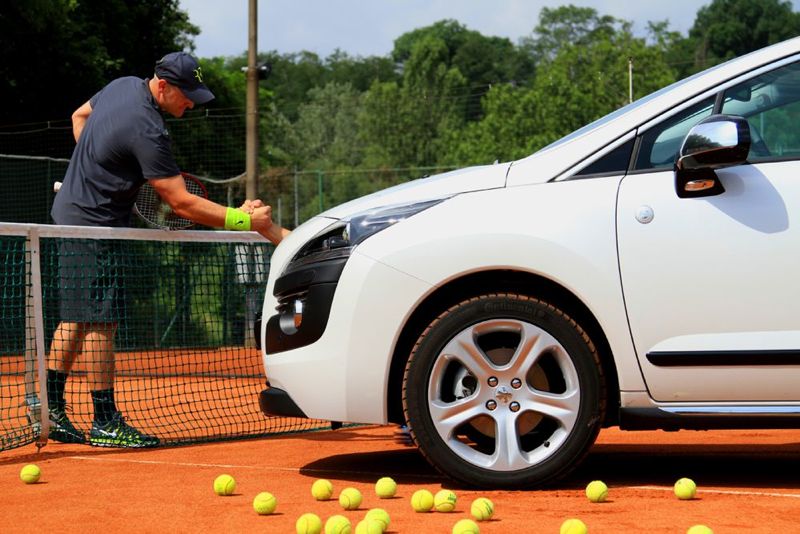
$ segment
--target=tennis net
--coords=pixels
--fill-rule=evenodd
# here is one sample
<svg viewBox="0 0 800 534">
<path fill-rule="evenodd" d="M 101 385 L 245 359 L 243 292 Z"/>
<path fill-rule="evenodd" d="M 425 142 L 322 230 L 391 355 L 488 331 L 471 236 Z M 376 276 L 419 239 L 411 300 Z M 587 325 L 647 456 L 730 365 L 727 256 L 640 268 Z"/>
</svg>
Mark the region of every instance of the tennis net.
<svg viewBox="0 0 800 534">
<path fill-rule="evenodd" d="M 263 416 L 258 405 L 258 394 L 265 382 L 260 352 L 254 345 L 253 324 L 262 303 L 272 246 L 255 233 L 196 231 L 174 232 L 151 230 L 0 223 L 0 416 L 0 451 L 44 440 L 43 416 L 62 394 L 70 422 L 88 438 L 99 400 L 92 393 L 104 389 L 103 383 L 113 385 L 115 404 L 130 425 L 166 445 L 173 445 L 258 436 L 323 428 L 323 421 Z M 57 371 L 74 356 L 74 363 L 60 389 L 46 386 L 49 367 Z M 93 324 L 89 335 L 78 336 L 76 324 Z M 103 335 L 113 338 L 113 351 L 109 354 Z"/>
</svg>

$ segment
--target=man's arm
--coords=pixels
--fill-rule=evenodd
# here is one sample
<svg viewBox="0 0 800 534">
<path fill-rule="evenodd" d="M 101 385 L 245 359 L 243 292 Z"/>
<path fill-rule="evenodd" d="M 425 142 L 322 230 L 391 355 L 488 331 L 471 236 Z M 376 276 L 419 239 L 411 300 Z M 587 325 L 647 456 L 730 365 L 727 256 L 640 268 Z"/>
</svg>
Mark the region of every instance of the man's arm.
<svg viewBox="0 0 800 534">
<path fill-rule="evenodd" d="M 77 142 L 88 118 L 92 111 L 92 107 L 89 101 L 87 101 L 76 110 L 72 115 L 73 134 L 76 142 Z"/>
<path fill-rule="evenodd" d="M 189 193 L 186 189 L 183 176 L 177 175 L 173 177 L 148 180 L 162 199 L 170 205 L 177 215 L 203 225 L 211 227 L 224 227 L 227 208 L 199 196 Z M 251 214 L 251 230 L 258 232 L 275 244 L 279 243 L 288 231 L 271 222 L 271 206 L 262 206 L 253 210 Z"/>
</svg>

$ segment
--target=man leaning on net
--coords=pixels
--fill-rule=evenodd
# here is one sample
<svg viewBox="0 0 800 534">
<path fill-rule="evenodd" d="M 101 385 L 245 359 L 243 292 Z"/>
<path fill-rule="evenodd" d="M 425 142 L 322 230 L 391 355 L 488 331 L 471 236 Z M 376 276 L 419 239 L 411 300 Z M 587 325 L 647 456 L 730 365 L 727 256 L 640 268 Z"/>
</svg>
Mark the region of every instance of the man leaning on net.
<svg viewBox="0 0 800 534">
<path fill-rule="evenodd" d="M 162 112 L 180 118 L 186 110 L 209 102 L 215 97 L 203 82 L 201 69 L 195 58 L 184 52 L 169 53 L 158 61 L 152 78 L 123 77 L 112 81 L 72 114 L 73 132 L 77 143 L 60 189 L 50 212 L 56 225 L 128 227 L 137 191 L 147 180 L 166 203 L 181 217 L 209 227 L 246 228 L 257 231 L 276 244 L 289 232 L 271 221 L 271 208 L 258 201 L 248 201 L 238 210 L 222 206 L 188 192 L 171 150 L 171 143 Z M 107 447 L 146 447 L 158 445 L 158 438 L 147 435 L 128 424 L 116 406 L 114 395 L 115 364 L 113 343 L 118 321 L 123 315 L 124 273 L 114 244 L 97 240 L 73 240 L 59 243 L 60 323 L 55 331 L 48 360 L 47 387 L 52 438 L 61 442 L 84 443 L 87 437 L 68 418 L 64 392 L 67 377 L 79 353 L 92 355 L 88 375 L 94 411 L 94 417 L 88 440 L 91 445 Z"/>
</svg>

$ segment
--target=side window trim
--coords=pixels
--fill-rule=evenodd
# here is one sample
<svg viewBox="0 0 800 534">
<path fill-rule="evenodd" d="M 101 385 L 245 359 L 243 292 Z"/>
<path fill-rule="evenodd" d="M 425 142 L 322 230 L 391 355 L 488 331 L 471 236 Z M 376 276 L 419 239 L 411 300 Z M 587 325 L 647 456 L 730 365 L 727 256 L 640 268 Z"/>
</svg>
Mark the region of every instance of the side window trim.
<svg viewBox="0 0 800 534">
<path fill-rule="evenodd" d="M 626 143 L 631 141 L 636 135 L 635 128 L 604 147 L 595 152 L 592 156 L 581 161 L 577 164 L 561 173 L 550 181 L 553 182 L 592 178 L 608 176 L 625 175 L 631 168 L 631 162 L 636 151 L 636 147 L 632 150 L 631 157 L 626 168 L 619 172 L 612 172 L 581 175 L 577 175 L 581 170 L 593 164 Z"/>
</svg>

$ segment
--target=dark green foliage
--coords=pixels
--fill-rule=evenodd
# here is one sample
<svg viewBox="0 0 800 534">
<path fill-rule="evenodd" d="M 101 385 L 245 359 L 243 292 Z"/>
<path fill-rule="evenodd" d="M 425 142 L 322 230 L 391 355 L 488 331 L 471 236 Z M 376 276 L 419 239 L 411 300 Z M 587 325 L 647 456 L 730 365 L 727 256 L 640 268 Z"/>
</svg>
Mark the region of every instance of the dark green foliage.
<svg viewBox="0 0 800 534">
<path fill-rule="evenodd" d="M 0 76 L 4 81 L 0 95 L 4 104 L 0 113 L 0 125 L 69 118 L 72 112 L 109 81 L 121 75 L 150 76 L 156 60 L 168 52 L 192 47 L 192 36 L 199 34 L 199 29 L 190 23 L 187 14 L 179 8 L 178 0 L 143 0 L 132 2 L 120 0 L 8 0 L 0 3 L 0 32 L 3 42 L 0 52 Z"/>
</svg>

